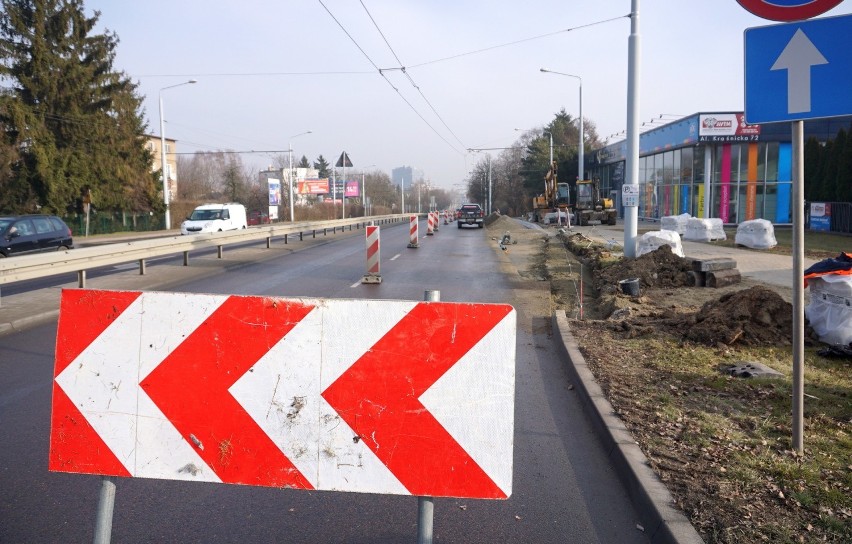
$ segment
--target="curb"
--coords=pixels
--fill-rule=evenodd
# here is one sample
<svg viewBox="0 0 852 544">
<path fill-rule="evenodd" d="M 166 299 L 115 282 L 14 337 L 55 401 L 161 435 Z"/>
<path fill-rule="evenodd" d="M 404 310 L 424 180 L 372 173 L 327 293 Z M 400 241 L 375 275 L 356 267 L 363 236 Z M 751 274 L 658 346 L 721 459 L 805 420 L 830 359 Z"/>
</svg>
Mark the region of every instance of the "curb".
<svg viewBox="0 0 852 544">
<path fill-rule="evenodd" d="M 568 370 L 576 382 L 584 407 L 589 415 L 596 432 L 602 441 L 609 458 L 626 488 L 632 501 L 637 508 L 651 542 L 664 544 L 704 544 L 703 540 L 680 509 L 676 507 L 672 495 L 652 469 L 649 462 L 622 421 L 615 414 L 614 410 L 590 370 L 571 332 L 564 309 L 553 313 L 553 331 L 569 360 Z"/>
</svg>

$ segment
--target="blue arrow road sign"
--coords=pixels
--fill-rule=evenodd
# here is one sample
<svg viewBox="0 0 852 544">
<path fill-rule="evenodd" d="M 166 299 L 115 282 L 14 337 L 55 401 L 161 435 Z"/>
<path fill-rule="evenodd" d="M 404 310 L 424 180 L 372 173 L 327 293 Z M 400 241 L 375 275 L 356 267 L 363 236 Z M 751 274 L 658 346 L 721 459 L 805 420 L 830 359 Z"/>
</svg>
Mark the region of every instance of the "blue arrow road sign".
<svg viewBox="0 0 852 544">
<path fill-rule="evenodd" d="M 745 29 L 745 121 L 752 124 L 852 115 L 852 53 L 847 36 L 852 36 L 852 15 L 811 20 Z"/>
</svg>

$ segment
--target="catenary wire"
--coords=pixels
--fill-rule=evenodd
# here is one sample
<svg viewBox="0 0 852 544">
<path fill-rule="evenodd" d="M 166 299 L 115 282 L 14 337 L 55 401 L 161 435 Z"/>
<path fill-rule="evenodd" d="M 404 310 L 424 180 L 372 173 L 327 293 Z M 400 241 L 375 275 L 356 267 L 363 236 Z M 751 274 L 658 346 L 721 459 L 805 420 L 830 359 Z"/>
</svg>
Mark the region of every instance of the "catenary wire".
<svg viewBox="0 0 852 544">
<path fill-rule="evenodd" d="M 384 72 L 372 59 L 357 42 L 325 4 L 322 0 L 318 0 L 319 4 L 324 8 L 341 29 L 359 50 L 397 94 L 422 121 L 442 140 L 452 149 L 463 156 L 463 151 L 459 150 L 433 127 L 426 119 L 411 103 L 387 77 Z"/>
</svg>

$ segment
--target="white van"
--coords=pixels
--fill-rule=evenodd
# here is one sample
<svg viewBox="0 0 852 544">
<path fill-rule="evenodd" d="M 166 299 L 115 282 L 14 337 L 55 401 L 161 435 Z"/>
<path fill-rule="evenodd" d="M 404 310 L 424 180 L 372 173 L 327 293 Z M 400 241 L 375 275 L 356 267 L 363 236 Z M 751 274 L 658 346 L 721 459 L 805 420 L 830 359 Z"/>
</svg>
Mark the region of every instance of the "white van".
<svg viewBox="0 0 852 544">
<path fill-rule="evenodd" d="M 247 228 L 247 218 L 245 206 L 237 203 L 227 203 L 225 204 L 205 204 L 197 207 L 187 219 L 181 223 L 180 229 L 182 235 L 217 232 Z"/>
</svg>

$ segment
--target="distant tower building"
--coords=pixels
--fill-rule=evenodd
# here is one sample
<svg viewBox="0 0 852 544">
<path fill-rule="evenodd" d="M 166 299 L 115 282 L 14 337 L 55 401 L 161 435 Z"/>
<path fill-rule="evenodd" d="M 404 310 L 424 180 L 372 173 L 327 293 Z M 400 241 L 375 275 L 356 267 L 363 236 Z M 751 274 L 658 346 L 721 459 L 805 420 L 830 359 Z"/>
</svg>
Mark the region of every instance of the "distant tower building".
<svg viewBox="0 0 852 544">
<path fill-rule="evenodd" d="M 394 185 L 398 187 L 403 183 L 409 187 L 412 185 L 413 177 L 413 171 L 412 167 L 408 166 L 401 166 L 393 169 L 391 178 Z"/>
</svg>

